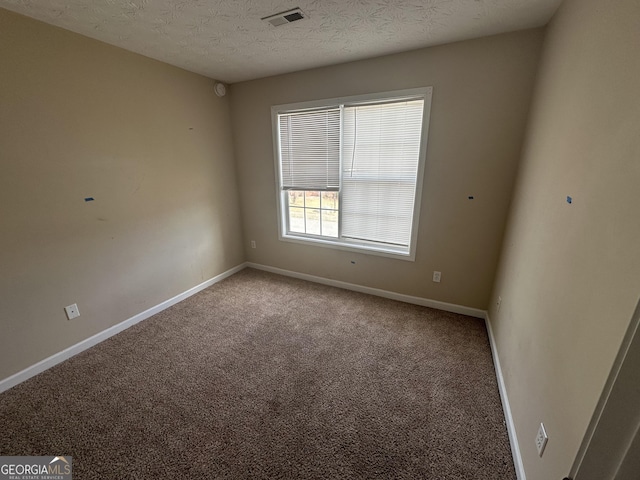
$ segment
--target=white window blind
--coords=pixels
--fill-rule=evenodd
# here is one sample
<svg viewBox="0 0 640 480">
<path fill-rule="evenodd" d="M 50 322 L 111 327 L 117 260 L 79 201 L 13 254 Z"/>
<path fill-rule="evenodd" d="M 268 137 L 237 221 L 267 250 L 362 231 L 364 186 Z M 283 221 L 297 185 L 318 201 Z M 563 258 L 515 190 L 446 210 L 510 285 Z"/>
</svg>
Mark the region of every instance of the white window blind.
<svg viewBox="0 0 640 480">
<path fill-rule="evenodd" d="M 334 108 L 321 110 L 278 114 L 281 164 L 282 190 L 338 190 L 340 186 L 340 108 Z"/>
<path fill-rule="evenodd" d="M 342 233 L 342 237 L 409 247 L 411 235 L 419 159 L 424 100 L 417 100 L 369 105 L 345 106 L 343 124 Z"/>
</svg>

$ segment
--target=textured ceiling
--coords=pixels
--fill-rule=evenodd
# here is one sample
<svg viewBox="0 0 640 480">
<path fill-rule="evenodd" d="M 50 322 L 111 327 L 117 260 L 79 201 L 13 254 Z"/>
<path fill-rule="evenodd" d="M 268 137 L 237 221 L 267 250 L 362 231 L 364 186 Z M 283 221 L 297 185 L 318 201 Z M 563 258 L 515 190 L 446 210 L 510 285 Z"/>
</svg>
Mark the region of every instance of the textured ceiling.
<svg viewBox="0 0 640 480">
<path fill-rule="evenodd" d="M 229 83 L 397 52 L 433 45 L 545 25 L 562 0 L 185 0 L 0 0 L 0 6 L 42 21 Z M 308 18 L 275 28 L 259 19 L 299 6 Z"/>
</svg>

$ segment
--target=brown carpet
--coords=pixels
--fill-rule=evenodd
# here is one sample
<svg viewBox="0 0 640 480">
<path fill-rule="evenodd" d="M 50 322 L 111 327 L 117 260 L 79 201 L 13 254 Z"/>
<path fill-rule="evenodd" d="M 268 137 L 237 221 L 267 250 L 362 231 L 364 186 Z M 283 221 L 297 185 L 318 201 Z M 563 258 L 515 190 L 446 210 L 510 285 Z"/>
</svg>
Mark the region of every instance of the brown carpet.
<svg viewBox="0 0 640 480">
<path fill-rule="evenodd" d="M 485 328 L 481 320 L 247 269 L 0 395 L 0 454 L 5 455 L 72 455 L 75 479 L 386 479 L 516 479 Z"/>
</svg>

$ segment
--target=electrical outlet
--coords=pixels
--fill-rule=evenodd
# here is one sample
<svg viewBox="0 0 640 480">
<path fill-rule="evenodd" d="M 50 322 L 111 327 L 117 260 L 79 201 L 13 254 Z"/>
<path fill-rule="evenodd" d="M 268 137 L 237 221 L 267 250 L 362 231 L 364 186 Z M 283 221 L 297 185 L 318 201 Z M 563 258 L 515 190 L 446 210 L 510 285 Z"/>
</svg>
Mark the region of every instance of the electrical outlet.
<svg viewBox="0 0 640 480">
<path fill-rule="evenodd" d="M 256 248 L 256 242 L 255 240 L 251 240 L 251 248 L 254 249 Z"/>
<path fill-rule="evenodd" d="M 437 271 L 434 271 L 433 274 L 433 282 L 439 283 L 441 280 L 441 272 Z"/>
<path fill-rule="evenodd" d="M 501 296 L 500 297 L 499 295 L 496 303 L 497 311 L 500 311 L 501 304 L 502 298 L 501 300 Z"/>
<path fill-rule="evenodd" d="M 545 448 L 548 440 L 548 437 L 543 423 L 541 423 L 535 440 L 537 450 L 540 457 L 542 457 Z"/>
<path fill-rule="evenodd" d="M 80 316 L 79 310 L 77 304 L 73 304 L 66 307 L 65 308 L 66 315 L 69 321 L 70 320 Z"/>
</svg>

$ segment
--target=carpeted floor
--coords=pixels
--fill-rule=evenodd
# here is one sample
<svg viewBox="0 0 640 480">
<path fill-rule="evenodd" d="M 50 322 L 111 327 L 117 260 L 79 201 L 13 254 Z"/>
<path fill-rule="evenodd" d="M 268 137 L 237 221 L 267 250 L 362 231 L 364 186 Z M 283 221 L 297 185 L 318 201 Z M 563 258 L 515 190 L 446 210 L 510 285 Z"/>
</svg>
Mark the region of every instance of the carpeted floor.
<svg viewBox="0 0 640 480">
<path fill-rule="evenodd" d="M 0 395 L 0 455 L 72 455 L 75 479 L 376 479 L 489 480 L 516 479 L 485 327 L 481 320 L 247 269 Z"/>
</svg>

